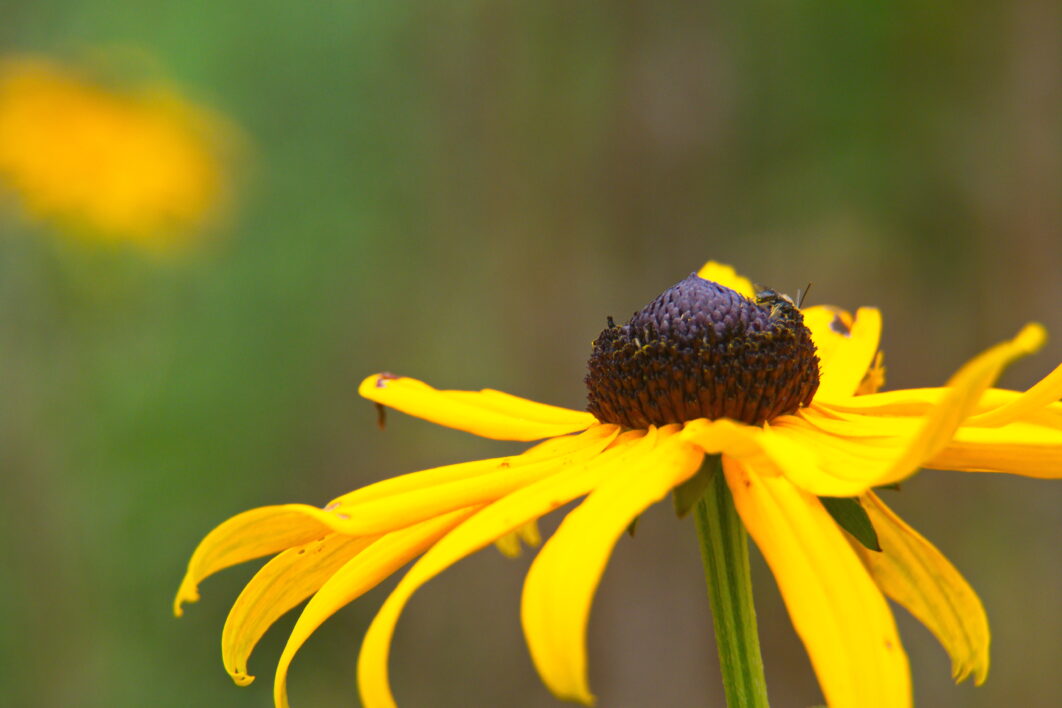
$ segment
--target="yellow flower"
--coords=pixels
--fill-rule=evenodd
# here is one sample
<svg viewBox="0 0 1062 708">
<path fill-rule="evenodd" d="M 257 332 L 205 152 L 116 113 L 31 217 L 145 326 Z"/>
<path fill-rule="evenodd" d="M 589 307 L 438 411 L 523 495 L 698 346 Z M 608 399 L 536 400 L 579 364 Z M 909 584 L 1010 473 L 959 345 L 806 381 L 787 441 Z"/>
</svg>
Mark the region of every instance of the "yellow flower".
<svg viewBox="0 0 1062 708">
<path fill-rule="evenodd" d="M 226 183 L 219 154 L 221 122 L 164 87 L 153 87 L 136 91 L 119 91 L 98 85 L 43 59 L 16 57 L 0 60 L 0 180 L 18 196 L 26 213 L 98 239 L 135 242 L 156 247 L 170 244 L 202 226 L 219 209 Z"/>
<path fill-rule="evenodd" d="M 435 468 L 379 482 L 336 499 L 322 508 L 297 504 L 263 507 L 237 515 L 212 531 L 195 551 L 174 606 L 198 599 L 197 583 L 223 567 L 277 553 L 246 586 L 230 612 L 222 637 L 224 667 L 239 685 L 251 682 L 246 660 L 260 637 L 276 619 L 309 596 L 279 661 L 274 684 L 276 706 L 287 706 L 286 675 L 294 654 L 323 621 L 408 562 L 418 559 L 384 603 L 364 638 L 357 669 L 361 697 L 368 708 L 395 706 L 388 682 L 388 647 L 401 610 L 420 586 L 465 556 L 500 540 L 511 552 L 517 533 L 532 538 L 535 519 L 584 496 L 538 553 L 525 580 L 521 620 L 533 660 L 544 682 L 559 698 L 593 702 L 587 681 L 585 634 L 592 598 L 612 548 L 634 518 L 697 472 L 705 454 L 718 454 L 739 515 L 770 566 L 831 707 L 906 707 L 911 701 L 908 665 L 885 595 L 906 607 L 936 635 L 952 657 L 955 678 L 982 681 L 988 668 L 988 627 L 979 598 L 940 552 L 892 513 L 871 489 L 902 480 L 923 467 L 1058 477 L 1062 468 L 1062 365 L 1025 393 L 989 388 L 1005 364 L 1040 347 L 1045 335 L 1040 325 L 1028 325 L 1012 340 L 995 346 L 963 366 L 944 387 L 875 393 L 884 373 L 877 353 L 881 321 L 878 310 L 862 307 L 854 315 L 828 306 L 798 310 L 787 297 L 760 292 L 730 268 L 710 262 L 696 275 L 668 290 L 623 326 L 610 325 L 596 340 L 587 378 L 591 413 L 554 407 L 495 391 L 442 391 L 410 378 L 378 373 L 362 382 L 359 393 L 374 402 L 429 421 L 494 439 L 542 442 L 519 455 Z M 839 527 L 819 497 L 856 497 L 873 523 L 882 551 L 869 551 Z"/>
</svg>

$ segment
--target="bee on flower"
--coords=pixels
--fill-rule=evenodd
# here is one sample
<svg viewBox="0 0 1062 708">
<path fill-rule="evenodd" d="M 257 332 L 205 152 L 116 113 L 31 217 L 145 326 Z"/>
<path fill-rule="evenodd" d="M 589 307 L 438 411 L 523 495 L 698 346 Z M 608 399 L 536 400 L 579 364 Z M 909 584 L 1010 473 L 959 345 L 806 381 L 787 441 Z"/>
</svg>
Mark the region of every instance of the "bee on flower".
<svg viewBox="0 0 1062 708">
<path fill-rule="evenodd" d="M 389 646 L 398 619 L 414 591 L 457 561 L 493 543 L 511 552 L 522 540 L 537 545 L 536 519 L 580 499 L 538 553 L 523 584 L 521 619 L 532 660 L 545 684 L 561 699 L 593 703 L 587 676 L 586 630 L 592 599 L 613 547 L 644 510 L 673 492 L 680 513 L 695 505 L 707 576 L 739 585 L 741 574 L 726 563 L 745 552 L 745 529 L 766 559 L 831 708 L 905 708 L 912 703 L 908 663 L 886 597 L 905 607 L 937 637 L 951 657 L 955 680 L 984 681 L 989 667 L 989 625 L 977 594 L 941 552 L 892 512 L 875 491 L 926 468 L 1015 474 L 1047 479 L 1062 476 L 1062 365 L 1024 393 L 991 387 L 1006 364 L 1041 347 L 1046 334 L 1036 323 L 974 358 L 941 387 L 879 392 L 885 374 L 878 348 L 882 318 L 875 308 L 800 307 L 788 297 L 755 288 L 731 268 L 713 262 L 670 288 L 620 326 L 611 320 L 594 342 L 587 369 L 588 410 L 569 410 L 494 391 L 438 390 L 414 379 L 384 373 L 367 377 L 358 391 L 370 401 L 435 423 L 497 440 L 541 441 L 522 454 L 434 468 L 378 482 L 339 497 L 322 507 L 290 504 L 257 508 L 235 516 L 211 531 L 196 549 L 175 600 L 175 611 L 199 597 L 197 586 L 207 576 L 237 563 L 275 554 L 248 583 L 232 608 L 222 634 L 223 665 L 238 685 L 251 682 L 247 659 L 261 636 L 280 616 L 309 598 L 287 641 L 274 677 L 274 704 L 287 708 L 287 669 L 301 645 L 326 619 L 411 561 L 415 562 L 380 608 L 363 641 L 356 671 L 361 698 L 367 708 L 395 707 L 388 676 Z M 749 668 L 750 685 L 727 694 L 733 705 L 766 705 L 766 690 Z M 735 615 L 755 646 L 754 614 L 735 605 Z M 739 545 L 717 552 L 728 525 L 739 529 Z M 716 619 L 717 636 L 735 637 L 734 630 Z"/>
</svg>

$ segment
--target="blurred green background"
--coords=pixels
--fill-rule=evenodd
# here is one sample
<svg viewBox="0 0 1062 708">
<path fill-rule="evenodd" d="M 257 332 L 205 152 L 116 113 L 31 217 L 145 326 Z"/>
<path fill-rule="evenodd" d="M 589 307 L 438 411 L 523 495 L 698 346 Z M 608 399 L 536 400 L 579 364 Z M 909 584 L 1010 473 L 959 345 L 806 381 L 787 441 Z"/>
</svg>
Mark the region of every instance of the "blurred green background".
<svg viewBox="0 0 1062 708">
<path fill-rule="evenodd" d="M 710 258 L 731 263 L 756 281 L 790 293 L 813 281 L 809 302 L 883 308 L 889 387 L 941 384 L 965 359 L 1037 319 L 1055 334 L 1045 351 L 1007 371 L 1003 385 L 1025 388 L 1062 360 L 1062 40 L 1062 6 L 1049 0 L 1004 3 L 664 2 L 294 2 L 273 0 L 169 3 L 0 1 L 0 48 L 70 58 L 101 47 L 136 47 L 186 92 L 241 125 L 248 145 L 231 222 L 206 246 L 175 260 L 74 242 L 7 211 L 0 218 L 0 702 L 5 706 L 271 706 L 271 674 L 292 617 L 268 635 L 250 663 L 258 682 L 239 690 L 222 670 L 218 648 L 224 614 L 253 569 L 236 568 L 204 583 L 204 599 L 176 621 L 169 605 L 193 546 L 215 523 L 254 505 L 296 501 L 316 503 L 383 476 L 515 449 L 392 414 L 383 434 L 355 387 L 366 374 L 388 369 L 452 388 L 492 388 L 581 408 L 583 363 L 607 314 L 621 319 Z M 992 671 L 983 688 L 952 685 L 947 657 L 924 628 L 897 610 L 920 706 L 1062 706 L 1058 486 L 1019 478 L 929 472 L 886 499 L 949 556 L 981 593 L 994 631 Z M 598 595 L 590 628 L 592 685 L 603 707 L 723 705 L 693 528 L 661 505 L 617 549 Z M 510 561 L 490 549 L 462 563 L 419 593 L 399 626 L 392 656 L 393 685 L 401 706 L 558 706 L 535 676 L 518 628 L 519 590 L 529 559 Z M 295 706 L 356 705 L 353 668 L 361 636 L 392 581 L 342 612 L 314 636 L 293 664 L 291 694 Z M 762 559 L 753 557 L 772 705 L 799 708 L 822 702 L 811 671 Z"/>
</svg>

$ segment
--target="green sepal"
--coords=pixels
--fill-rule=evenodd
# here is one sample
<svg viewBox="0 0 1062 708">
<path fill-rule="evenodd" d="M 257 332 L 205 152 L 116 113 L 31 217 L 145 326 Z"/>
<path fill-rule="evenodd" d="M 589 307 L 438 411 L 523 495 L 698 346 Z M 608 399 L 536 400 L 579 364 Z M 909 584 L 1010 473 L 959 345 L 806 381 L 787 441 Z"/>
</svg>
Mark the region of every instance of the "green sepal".
<svg viewBox="0 0 1062 708">
<path fill-rule="evenodd" d="M 640 515 L 634 518 L 628 525 L 626 530 L 630 537 L 634 538 L 638 524 L 642 516 Z"/>
<path fill-rule="evenodd" d="M 879 552 L 882 550 L 876 533 L 868 515 L 856 498 L 819 497 L 825 508 L 839 525 L 868 549 Z"/>
<path fill-rule="evenodd" d="M 901 485 L 899 482 L 876 486 L 875 489 L 884 490 L 897 491 L 901 491 Z"/>
<path fill-rule="evenodd" d="M 709 456 L 707 456 L 696 474 L 672 490 L 675 512 L 678 518 L 684 518 L 696 505 L 705 494 L 716 472 L 719 468 L 719 464 L 715 462 L 709 463 Z"/>
</svg>

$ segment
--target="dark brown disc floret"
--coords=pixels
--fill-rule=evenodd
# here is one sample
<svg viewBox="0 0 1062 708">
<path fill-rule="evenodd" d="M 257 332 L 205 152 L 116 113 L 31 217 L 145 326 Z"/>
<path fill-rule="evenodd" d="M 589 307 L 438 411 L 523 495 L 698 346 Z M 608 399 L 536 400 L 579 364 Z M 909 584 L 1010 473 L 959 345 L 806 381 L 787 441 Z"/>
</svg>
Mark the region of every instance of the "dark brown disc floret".
<svg viewBox="0 0 1062 708">
<path fill-rule="evenodd" d="M 594 341 L 586 378 L 589 411 L 601 421 L 635 428 L 684 422 L 698 418 L 728 418 L 756 425 L 810 404 L 819 384 L 819 362 L 813 341 L 798 309 L 787 296 L 764 290 L 753 300 L 733 290 L 693 274 L 666 291 L 622 325 L 610 324 Z"/>
</svg>

